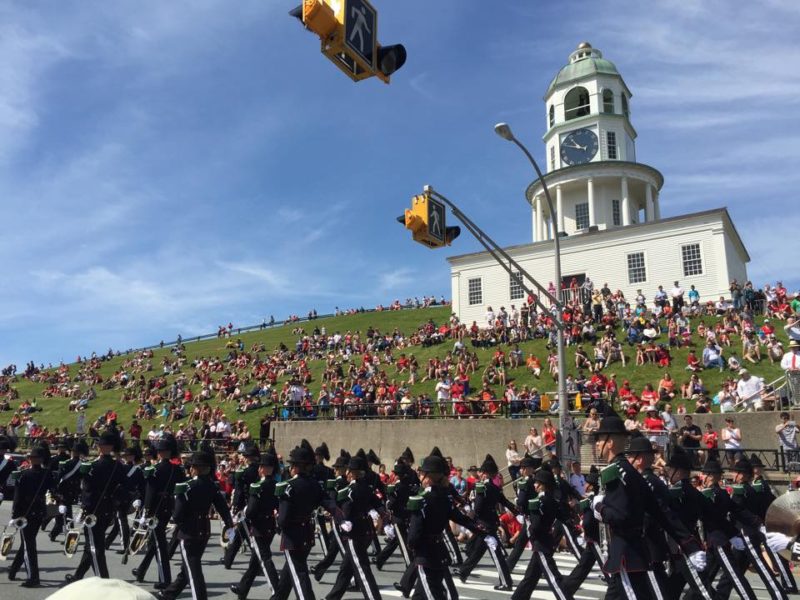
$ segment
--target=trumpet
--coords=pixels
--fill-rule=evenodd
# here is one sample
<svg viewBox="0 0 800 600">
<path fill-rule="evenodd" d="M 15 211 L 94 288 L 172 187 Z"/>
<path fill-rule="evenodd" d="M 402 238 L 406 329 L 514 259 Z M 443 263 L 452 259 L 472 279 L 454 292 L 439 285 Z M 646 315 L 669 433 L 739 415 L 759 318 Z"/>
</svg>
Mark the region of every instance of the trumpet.
<svg viewBox="0 0 800 600">
<path fill-rule="evenodd" d="M 69 558 L 73 557 L 78 547 L 82 528 L 85 527 L 91 528 L 95 526 L 97 519 L 96 515 L 92 514 L 85 514 L 83 511 L 77 519 L 73 518 L 68 520 L 68 529 L 65 536 L 64 549 L 64 554 Z"/>
<path fill-rule="evenodd" d="M 1 537 L 0 535 L 0 560 L 5 560 L 13 548 L 13 543 L 17 533 L 27 526 L 27 519 L 24 517 L 19 517 L 15 519 L 12 519 L 4 529 Z M 8 531 L 10 527 L 12 531 Z"/>
</svg>

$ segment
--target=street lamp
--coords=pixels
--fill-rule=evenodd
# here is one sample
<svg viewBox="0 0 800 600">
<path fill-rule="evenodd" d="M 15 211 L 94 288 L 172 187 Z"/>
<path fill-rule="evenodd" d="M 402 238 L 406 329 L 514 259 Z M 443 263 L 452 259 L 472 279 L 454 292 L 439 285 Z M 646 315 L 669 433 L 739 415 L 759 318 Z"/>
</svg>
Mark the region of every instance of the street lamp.
<svg viewBox="0 0 800 600">
<path fill-rule="evenodd" d="M 561 321 L 563 317 L 561 310 L 561 280 L 560 233 L 558 229 L 558 216 L 555 210 L 547 184 L 537 163 L 529 151 L 514 135 L 508 123 L 497 123 L 494 128 L 495 132 L 502 138 L 517 145 L 526 156 L 533 167 L 542 185 L 549 210 L 552 217 L 553 227 L 556 297 L 558 301 L 556 307 L 558 311 L 556 320 Z M 564 332 L 563 327 L 557 327 L 558 388 L 558 393 L 560 430 L 564 441 L 564 431 L 568 414 L 569 404 L 566 388 L 566 368 L 564 338 Z"/>
</svg>

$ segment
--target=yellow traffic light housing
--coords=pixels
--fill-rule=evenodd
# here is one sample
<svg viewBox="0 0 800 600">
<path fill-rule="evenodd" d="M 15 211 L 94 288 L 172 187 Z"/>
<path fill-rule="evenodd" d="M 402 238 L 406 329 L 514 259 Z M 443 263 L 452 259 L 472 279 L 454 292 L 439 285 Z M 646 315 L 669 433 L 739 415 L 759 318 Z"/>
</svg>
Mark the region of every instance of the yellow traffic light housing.
<svg viewBox="0 0 800 600">
<path fill-rule="evenodd" d="M 367 0 L 304 0 L 301 5 L 292 10 L 289 14 L 301 20 L 305 27 L 319 36 L 321 43 L 321 51 L 327 57 L 352 80 L 358 81 L 375 76 L 388 84 L 393 73 L 402 67 L 406 60 L 406 51 L 402 45 L 381 46 L 377 40 L 377 12 Z"/>
<path fill-rule="evenodd" d="M 427 194 L 413 196 L 410 210 L 406 209 L 403 216 L 398 217 L 398 221 L 411 231 L 413 240 L 430 248 L 437 248 L 449 245 L 460 233 L 460 227 L 446 227 L 446 210 L 444 205 Z"/>
</svg>

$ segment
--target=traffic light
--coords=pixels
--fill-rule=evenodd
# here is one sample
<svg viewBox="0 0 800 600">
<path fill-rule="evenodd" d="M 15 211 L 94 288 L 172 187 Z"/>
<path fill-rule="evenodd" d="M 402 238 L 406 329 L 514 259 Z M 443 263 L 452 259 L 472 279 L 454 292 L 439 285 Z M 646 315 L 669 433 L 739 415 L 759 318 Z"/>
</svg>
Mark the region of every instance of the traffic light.
<svg viewBox="0 0 800 600">
<path fill-rule="evenodd" d="M 403 66 L 407 57 L 405 47 L 399 44 L 382 46 L 377 42 L 377 12 L 367 0 L 303 0 L 302 4 L 289 12 L 290 15 L 300 20 L 306 28 L 319 36 L 321 43 L 321 51 L 339 68 L 355 82 L 374 76 L 389 84 L 391 75 Z"/>
<path fill-rule="evenodd" d="M 398 217 L 397 221 L 404 225 L 406 229 L 411 230 L 413 240 L 430 248 L 436 248 L 451 244 L 453 240 L 460 235 L 460 227 L 456 226 L 447 227 L 446 222 L 446 212 L 444 204 L 426 194 L 412 197 L 412 204 L 410 209 L 406 209 L 404 215 Z"/>
</svg>

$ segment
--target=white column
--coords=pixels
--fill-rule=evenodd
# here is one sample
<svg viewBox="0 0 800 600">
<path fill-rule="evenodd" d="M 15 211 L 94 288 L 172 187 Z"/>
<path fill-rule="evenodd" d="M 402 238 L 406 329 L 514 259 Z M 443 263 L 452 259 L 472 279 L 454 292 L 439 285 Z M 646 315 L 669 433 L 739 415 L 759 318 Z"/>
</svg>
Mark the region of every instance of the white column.
<svg viewBox="0 0 800 600">
<path fill-rule="evenodd" d="M 558 232 L 564 232 L 564 218 L 563 209 L 562 190 L 559 184 L 556 188 L 556 207 L 558 227 Z"/>
<path fill-rule="evenodd" d="M 658 190 L 653 189 L 654 203 L 654 215 L 656 220 L 661 220 L 660 207 L 660 195 Z"/>
<path fill-rule="evenodd" d="M 653 197 L 651 184 L 646 184 L 645 189 L 646 196 L 645 201 L 645 222 L 649 222 L 654 220 Z"/>
<path fill-rule="evenodd" d="M 536 196 L 536 241 L 539 242 L 544 240 L 545 233 L 544 230 L 544 213 L 542 204 L 542 200 L 541 196 Z"/>
<path fill-rule="evenodd" d="M 622 177 L 621 182 L 621 203 L 622 221 L 622 225 L 626 226 L 630 225 L 630 204 L 627 177 Z"/>
<path fill-rule="evenodd" d="M 532 241 L 534 242 L 538 241 L 536 229 L 537 221 L 537 215 L 535 207 L 536 206 L 535 201 L 535 197 L 531 204 L 532 208 L 531 213 L 532 222 L 531 220 L 532 234 Z"/>
<path fill-rule="evenodd" d="M 596 215 L 594 194 L 594 190 L 593 179 L 589 178 L 587 181 L 587 195 L 588 199 L 589 219 L 589 225 L 592 226 L 596 225 Z"/>
</svg>

